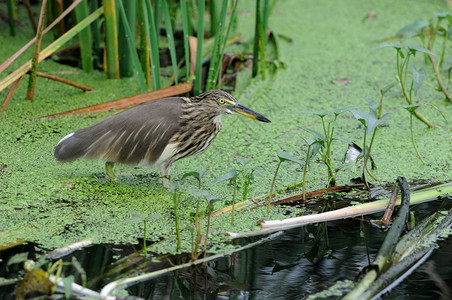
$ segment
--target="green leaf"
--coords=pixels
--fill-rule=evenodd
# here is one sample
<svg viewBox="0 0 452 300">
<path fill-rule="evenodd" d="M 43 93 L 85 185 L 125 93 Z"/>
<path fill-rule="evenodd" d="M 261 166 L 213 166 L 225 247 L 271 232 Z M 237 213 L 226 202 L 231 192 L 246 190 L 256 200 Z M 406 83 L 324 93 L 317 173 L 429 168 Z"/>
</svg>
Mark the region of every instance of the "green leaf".
<svg viewBox="0 0 452 300">
<path fill-rule="evenodd" d="M 256 171 L 254 172 L 261 176 L 263 175 L 263 169 L 261 167 L 257 166 L 255 167 L 253 167 L 253 171 Z"/>
<path fill-rule="evenodd" d="M 333 109 L 333 113 L 336 117 L 337 116 L 345 112 L 351 111 L 351 110 L 360 108 L 364 108 L 366 106 L 348 106 L 346 107 L 341 108 L 334 110 Z"/>
<path fill-rule="evenodd" d="M 415 55 L 417 51 L 428 54 L 435 56 L 437 56 L 436 54 L 431 51 L 420 46 L 408 44 L 408 48 L 410 52 L 414 55 Z"/>
<path fill-rule="evenodd" d="M 277 152 L 278 157 L 280 161 L 280 162 L 289 161 L 300 164 L 302 164 L 302 161 L 299 160 L 288 153 L 280 150 L 280 151 Z"/>
<path fill-rule="evenodd" d="M 379 50 L 379 49 L 391 47 L 397 49 L 402 49 L 403 47 L 399 41 L 394 41 L 393 43 L 389 43 L 385 42 L 378 45 L 373 49 L 375 50 Z"/>
<path fill-rule="evenodd" d="M 316 131 L 309 128 L 303 127 L 302 128 L 302 129 L 310 133 L 315 137 L 317 137 L 316 140 L 321 140 L 319 141 L 325 142 L 326 140 L 326 139 L 323 134 L 320 133 Z"/>
<path fill-rule="evenodd" d="M 426 76 L 426 71 L 425 67 L 421 67 L 418 71 L 413 65 L 413 87 L 415 95 L 417 95 L 417 92 L 422 84 L 424 80 L 425 74 Z"/>
<path fill-rule="evenodd" d="M 305 110 L 301 110 L 303 111 L 299 111 L 296 113 L 312 114 L 319 116 L 321 118 L 325 117 L 328 113 L 328 111 L 315 111 Z"/>
<path fill-rule="evenodd" d="M 65 295 L 66 299 L 70 299 L 70 296 L 72 292 L 72 285 L 74 282 L 74 277 L 73 275 L 69 275 L 69 276 L 63 278 L 64 290 Z"/>
<path fill-rule="evenodd" d="M 429 21 L 421 19 L 417 19 L 417 20 L 410 24 L 405 26 L 396 33 L 396 36 L 402 36 L 406 38 L 412 37 L 423 33 L 424 28 L 428 27 L 431 23 L 431 21 Z"/>
<path fill-rule="evenodd" d="M 411 114 L 415 112 L 415 110 L 420 106 L 418 105 L 403 105 L 402 107 L 404 108 L 411 113 Z"/>
<path fill-rule="evenodd" d="M 183 179 L 187 177 L 191 177 L 190 176 L 194 177 L 199 180 L 201 180 L 201 179 L 206 172 L 208 170 L 201 170 L 199 171 L 193 171 L 185 173 L 182 177 L 182 179 Z"/>
<path fill-rule="evenodd" d="M 434 12 L 435 17 L 439 20 L 437 21 L 439 22 L 444 19 L 448 19 L 448 18 L 452 17 L 452 13 L 448 12 Z"/>
<path fill-rule="evenodd" d="M 398 82 L 394 82 L 392 83 L 387 85 L 380 90 L 381 95 L 387 94 L 385 93 L 387 92 L 393 87 L 398 84 Z"/>
<path fill-rule="evenodd" d="M 28 252 L 21 252 L 23 253 L 18 253 L 9 258 L 9 259 L 6 266 L 8 267 L 13 264 L 21 263 L 25 262 L 28 258 Z"/>
<path fill-rule="evenodd" d="M 243 166 L 244 166 L 250 162 L 250 159 L 245 158 L 241 157 L 239 157 L 238 159 L 237 157 L 237 162 L 238 162 Z"/>
<path fill-rule="evenodd" d="M 213 186 L 214 185 L 223 181 L 224 181 L 236 178 L 238 174 L 237 170 L 235 169 L 231 169 L 229 172 L 219 177 L 210 184 L 209 187 Z"/>
<path fill-rule="evenodd" d="M 374 110 L 370 110 L 370 112 L 368 113 L 360 111 L 352 111 L 352 113 L 356 119 L 362 123 L 365 127 L 368 135 L 370 136 L 373 132 L 382 122 L 385 119 L 391 114 L 387 113 L 385 114 L 379 119 L 377 118 L 376 113 Z"/>
</svg>

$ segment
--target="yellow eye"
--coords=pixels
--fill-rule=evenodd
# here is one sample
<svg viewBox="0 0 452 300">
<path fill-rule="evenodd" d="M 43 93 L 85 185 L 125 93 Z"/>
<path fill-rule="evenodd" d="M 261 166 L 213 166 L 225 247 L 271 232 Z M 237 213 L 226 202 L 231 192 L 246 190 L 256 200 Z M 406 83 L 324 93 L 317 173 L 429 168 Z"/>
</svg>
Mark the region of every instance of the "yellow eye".
<svg viewBox="0 0 452 300">
<path fill-rule="evenodd" d="M 221 98 L 218 100 L 219 104 L 223 105 L 223 103 L 224 105 L 226 101 L 224 100 L 226 99 Z"/>
</svg>

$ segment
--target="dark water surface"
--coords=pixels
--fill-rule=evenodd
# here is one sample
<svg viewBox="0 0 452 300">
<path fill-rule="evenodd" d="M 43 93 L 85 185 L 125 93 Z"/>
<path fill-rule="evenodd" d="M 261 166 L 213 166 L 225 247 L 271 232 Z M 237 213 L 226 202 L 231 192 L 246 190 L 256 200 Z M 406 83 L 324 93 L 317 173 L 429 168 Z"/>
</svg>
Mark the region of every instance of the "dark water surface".
<svg viewBox="0 0 452 300">
<path fill-rule="evenodd" d="M 368 223 L 357 220 L 345 220 L 290 230 L 274 240 L 225 258 L 210 262 L 205 266 L 198 266 L 182 270 L 126 288 L 128 294 L 147 299 L 305 299 L 311 294 L 319 292 L 341 280 L 353 280 L 363 267 L 368 264 L 368 251 L 372 262 L 386 234 Z M 121 274 L 143 264 L 143 258 L 139 257 L 127 269 L 114 271 L 115 267 L 121 266 L 117 261 L 122 257 L 137 250 L 133 247 L 125 247 L 105 245 L 97 245 L 77 251 L 66 257 L 64 261 L 71 262 L 73 255 L 81 263 L 87 275 L 87 287 L 97 291 Z M 411 276 L 384 298 L 389 299 L 439 299 L 438 293 L 440 289 L 427 273 L 416 270 Z M 452 238 L 440 242 L 440 247 L 429 260 L 435 263 L 435 271 L 448 287 L 452 287 Z M 33 258 L 35 246 L 25 245 L 0 253 L 0 257 L 3 261 L 0 268 L 0 277 L 11 278 L 12 274 L 21 274 L 21 265 L 11 265 L 8 273 L 5 264 L 14 253 L 29 252 Z M 440 201 L 415 206 L 416 215 L 421 217 L 439 208 Z M 176 263 L 176 258 L 171 257 L 156 265 L 149 262 L 145 266 L 147 272 L 170 266 Z M 13 299 L 14 285 L 0 286 L 0 299 Z M 64 270 L 66 276 L 75 273 L 75 269 L 69 265 Z M 189 257 L 180 256 L 179 260 L 184 261 Z M 255 239 L 242 241 L 242 245 Z M 80 284 L 80 277 L 76 276 L 76 282 Z"/>
</svg>

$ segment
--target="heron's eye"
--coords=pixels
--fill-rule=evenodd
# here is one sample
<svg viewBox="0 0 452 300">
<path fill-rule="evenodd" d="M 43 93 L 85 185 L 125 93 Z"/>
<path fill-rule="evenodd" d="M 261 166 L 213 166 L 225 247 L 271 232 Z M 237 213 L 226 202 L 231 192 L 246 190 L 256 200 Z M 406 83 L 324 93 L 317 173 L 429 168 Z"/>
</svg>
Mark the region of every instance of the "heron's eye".
<svg viewBox="0 0 452 300">
<path fill-rule="evenodd" d="M 221 98 L 218 100 L 219 104 L 223 105 L 223 103 L 224 105 L 226 101 L 224 100 L 226 99 Z"/>
</svg>

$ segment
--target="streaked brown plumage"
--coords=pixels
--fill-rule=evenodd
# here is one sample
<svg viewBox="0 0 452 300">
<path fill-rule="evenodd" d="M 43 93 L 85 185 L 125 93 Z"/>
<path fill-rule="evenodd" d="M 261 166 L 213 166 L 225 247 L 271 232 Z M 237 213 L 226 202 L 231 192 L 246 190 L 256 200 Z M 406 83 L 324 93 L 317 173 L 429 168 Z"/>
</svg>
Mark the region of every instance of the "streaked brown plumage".
<svg viewBox="0 0 452 300">
<path fill-rule="evenodd" d="M 270 122 L 267 118 L 239 104 L 235 98 L 226 92 L 218 90 L 213 90 L 192 98 L 180 97 L 172 97 L 149 102 L 126 110 L 66 136 L 58 144 L 55 149 L 54 155 L 57 160 L 66 162 L 81 158 L 99 159 L 107 162 L 107 173 L 111 179 L 116 180 L 112 169 L 113 163 L 117 162 L 137 166 L 160 166 L 165 186 L 168 186 L 167 176 L 169 175 L 171 166 L 176 160 L 205 151 L 211 144 L 221 128 L 221 116 L 235 112 L 263 122 Z"/>
</svg>

